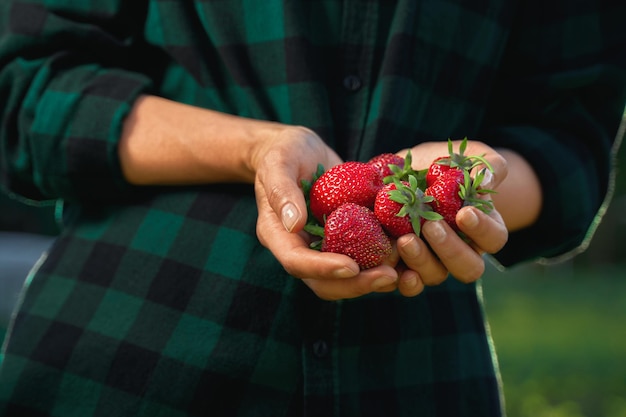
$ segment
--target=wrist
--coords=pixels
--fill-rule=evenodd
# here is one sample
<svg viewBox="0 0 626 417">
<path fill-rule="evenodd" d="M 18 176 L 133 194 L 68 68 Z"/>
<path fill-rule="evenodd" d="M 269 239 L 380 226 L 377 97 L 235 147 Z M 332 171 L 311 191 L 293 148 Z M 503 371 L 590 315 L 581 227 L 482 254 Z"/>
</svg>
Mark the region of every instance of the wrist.
<svg viewBox="0 0 626 417">
<path fill-rule="evenodd" d="M 311 130 L 305 127 L 271 122 L 257 121 L 251 121 L 257 124 L 251 137 L 253 138 L 251 146 L 247 148 L 247 153 L 244 159 L 246 170 L 254 175 L 262 165 L 270 161 L 274 163 L 279 163 L 286 156 L 291 158 L 292 150 L 298 147 L 297 143 L 309 143 L 313 137 L 317 139 L 317 135 Z M 303 145 L 301 149 L 306 149 Z"/>
</svg>

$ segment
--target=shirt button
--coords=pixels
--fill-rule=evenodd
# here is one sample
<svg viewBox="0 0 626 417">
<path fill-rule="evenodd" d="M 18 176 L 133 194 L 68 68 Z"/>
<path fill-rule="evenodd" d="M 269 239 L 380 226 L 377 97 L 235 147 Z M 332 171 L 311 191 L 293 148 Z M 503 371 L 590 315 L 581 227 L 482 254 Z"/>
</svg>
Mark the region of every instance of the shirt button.
<svg viewBox="0 0 626 417">
<path fill-rule="evenodd" d="M 351 75 L 346 76 L 343 80 L 343 85 L 346 90 L 354 92 L 355 91 L 359 90 L 362 86 L 362 80 L 356 75 L 351 74 Z"/>
<path fill-rule="evenodd" d="M 328 355 L 329 349 L 328 344 L 323 340 L 318 340 L 313 343 L 313 353 L 316 357 L 321 358 L 323 358 Z"/>
</svg>

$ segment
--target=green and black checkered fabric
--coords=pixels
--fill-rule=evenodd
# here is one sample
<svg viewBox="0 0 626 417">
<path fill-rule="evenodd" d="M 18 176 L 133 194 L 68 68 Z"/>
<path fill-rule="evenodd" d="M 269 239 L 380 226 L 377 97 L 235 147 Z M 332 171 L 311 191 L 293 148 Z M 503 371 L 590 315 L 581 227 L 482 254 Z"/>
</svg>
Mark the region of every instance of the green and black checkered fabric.
<svg viewBox="0 0 626 417">
<path fill-rule="evenodd" d="M 64 200 L 66 227 L 29 283 L 0 360 L 0 415 L 73 417 L 292 416 L 490 417 L 502 415 L 498 381 L 476 285 L 462 285 L 451 279 L 411 300 L 392 293 L 339 302 L 321 301 L 299 281 L 289 276 L 255 236 L 256 205 L 250 184 L 141 189 L 125 184 L 115 152 L 123 121 L 139 94 L 152 94 L 233 114 L 311 127 L 346 159 L 364 160 L 379 152 L 394 151 L 428 140 L 469 137 L 517 150 L 533 164 L 544 185 L 544 211 L 536 226 L 514 234 L 498 258 L 504 265 L 562 254 L 580 245 L 603 200 L 609 183 L 610 151 L 625 101 L 626 3 L 620 1 L 402 0 L 295 0 L 135 0 L 6 0 L 0 3 L 0 176 L 3 187 L 30 199 Z"/>
</svg>

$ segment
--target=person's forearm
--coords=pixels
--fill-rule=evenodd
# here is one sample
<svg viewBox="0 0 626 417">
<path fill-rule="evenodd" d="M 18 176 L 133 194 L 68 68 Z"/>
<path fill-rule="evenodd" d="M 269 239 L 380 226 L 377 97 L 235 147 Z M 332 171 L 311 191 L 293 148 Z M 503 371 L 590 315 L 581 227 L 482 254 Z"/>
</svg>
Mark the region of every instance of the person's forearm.
<svg viewBox="0 0 626 417">
<path fill-rule="evenodd" d="M 127 180 L 132 184 L 141 185 L 197 184 L 223 182 L 254 182 L 255 171 L 251 163 L 254 159 L 254 151 L 262 141 L 268 140 L 277 135 L 285 126 L 276 123 L 254 120 L 191 106 L 152 96 L 144 96 L 139 98 L 126 120 L 118 150 L 122 169 Z M 542 203 L 541 188 L 539 181 L 531 166 L 518 154 L 509 150 L 498 150 L 507 161 L 508 175 L 493 196 L 495 206 L 502 216 L 508 229 L 512 231 L 529 226 L 535 222 L 539 215 Z"/>
<path fill-rule="evenodd" d="M 524 158 L 514 151 L 499 148 L 498 152 L 507 160 L 508 174 L 505 179 L 498 188 L 497 193 L 492 196 L 496 208 L 502 216 L 509 231 L 515 231 L 532 225 L 537 219 L 540 213 L 542 205 L 542 192 L 541 185 L 533 169 Z"/>
<path fill-rule="evenodd" d="M 144 96 L 139 98 L 125 122 L 118 149 L 121 164 L 124 175 L 129 182 L 138 185 L 159 185 L 213 183 L 218 182 L 253 182 L 255 173 L 249 163 L 255 143 L 275 135 L 280 128 L 278 124 L 244 118 L 190 106 L 153 96 Z"/>
</svg>

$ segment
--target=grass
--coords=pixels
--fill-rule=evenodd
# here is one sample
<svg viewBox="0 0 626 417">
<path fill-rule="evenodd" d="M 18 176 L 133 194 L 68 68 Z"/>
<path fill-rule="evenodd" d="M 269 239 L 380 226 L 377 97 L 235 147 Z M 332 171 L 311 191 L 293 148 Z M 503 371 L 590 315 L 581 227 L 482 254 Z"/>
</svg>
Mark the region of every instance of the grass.
<svg viewBox="0 0 626 417">
<path fill-rule="evenodd" d="M 626 417 L 626 302 L 626 280 L 620 279 L 626 275 L 622 266 L 583 268 L 573 268 L 568 264 L 556 267 L 523 266 L 504 273 L 491 270 L 483 278 L 483 289 L 486 302 L 486 309 L 499 358 L 507 406 L 508 417 Z"/>
</svg>

